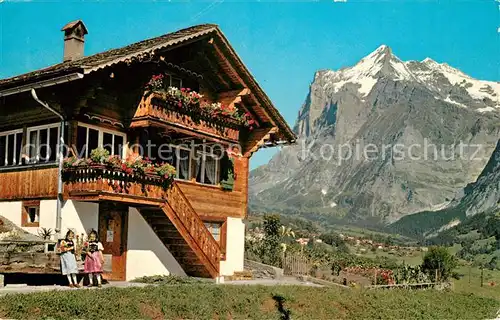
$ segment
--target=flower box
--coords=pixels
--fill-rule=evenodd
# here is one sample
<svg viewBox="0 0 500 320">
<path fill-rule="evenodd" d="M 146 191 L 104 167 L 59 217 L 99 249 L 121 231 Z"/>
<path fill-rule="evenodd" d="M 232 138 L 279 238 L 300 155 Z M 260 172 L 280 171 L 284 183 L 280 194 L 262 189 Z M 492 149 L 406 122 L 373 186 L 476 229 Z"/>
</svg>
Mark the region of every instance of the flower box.
<svg viewBox="0 0 500 320">
<path fill-rule="evenodd" d="M 157 109 L 162 109 L 174 112 L 178 115 L 189 117 L 188 122 L 196 124 L 202 124 L 203 127 L 212 127 L 223 133 L 227 127 L 237 132 L 242 128 L 247 128 L 252 131 L 255 122 L 250 113 L 244 113 L 233 104 L 229 105 L 225 105 L 219 102 L 210 103 L 204 99 L 203 95 L 188 88 L 178 88 L 167 85 L 170 84 L 169 75 L 165 74 L 159 74 L 151 77 L 150 81 L 145 86 L 145 92 L 143 101 L 150 98 L 145 107 L 142 101 L 134 118 L 139 118 L 142 116 L 151 116 L 166 120 L 163 114 L 158 115 Z M 148 105 L 152 105 L 154 110 L 148 110 Z M 143 110 L 140 110 L 142 104 Z"/>
<path fill-rule="evenodd" d="M 113 181 L 132 182 L 143 184 L 157 185 L 166 188 L 171 184 L 176 174 L 175 168 L 168 164 L 153 164 L 151 161 L 137 157 L 133 159 L 122 160 L 117 156 L 110 156 L 108 151 L 98 147 L 91 152 L 90 158 L 84 159 L 73 157 L 64 159 L 63 168 L 63 180 L 67 182 L 78 181 L 94 181 L 100 179 L 104 179 Z"/>
<path fill-rule="evenodd" d="M 234 141 L 238 141 L 239 135 L 240 125 L 232 119 L 222 117 L 219 119 L 214 120 L 206 116 L 200 115 L 193 111 L 177 108 L 170 102 L 164 100 L 160 93 L 155 92 L 144 96 L 133 118 L 131 127 L 150 126 L 150 123 L 141 123 L 141 120 L 158 120 L 178 127 L 181 129 L 185 129 L 197 131 L 210 135 L 223 138 Z"/>
</svg>

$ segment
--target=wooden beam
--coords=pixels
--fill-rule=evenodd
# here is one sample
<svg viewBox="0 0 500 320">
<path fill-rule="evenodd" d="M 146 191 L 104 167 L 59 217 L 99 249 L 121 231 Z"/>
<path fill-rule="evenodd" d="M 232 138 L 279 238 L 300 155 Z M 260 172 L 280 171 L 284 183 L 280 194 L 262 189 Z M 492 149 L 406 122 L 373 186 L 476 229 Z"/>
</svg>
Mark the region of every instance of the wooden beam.
<svg viewBox="0 0 500 320">
<path fill-rule="evenodd" d="M 255 138 L 255 140 L 251 137 L 248 139 L 249 141 L 256 140 L 256 143 L 248 150 L 244 151 L 244 157 L 249 157 L 255 152 L 262 146 L 263 146 L 273 133 L 277 132 L 279 128 L 275 127 L 273 127 L 265 131 L 264 129 L 257 131 L 254 132 Z"/>
<path fill-rule="evenodd" d="M 259 102 L 258 103 L 254 96 L 252 96 L 252 100 L 253 99 L 255 103 L 254 107 L 260 108 L 262 113 L 264 113 L 265 117 L 271 122 L 273 126 L 277 126 L 276 122 L 273 119 L 269 114 L 266 109 L 261 106 Z"/>
<path fill-rule="evenodd" d="M 230 71 L 232 75 L 236 78 L 241 85 L 241 86 L 246 87 L 245 85 L 245 81 L 244 81 L 236 70 L 228 60 L 216 42 L 215 40 L 212 44 L 217 56 L 225 65 Z"/>
<path fill-rule="evenodd" d="M 206 51 L 202 52 L 199 53 L 202 63 L 205 63 L 208 67 L 208 68 L 211 72 L 211 74 L 216 76 L 223 85 L 227 88 L 231 88 L 230 81 L 230 79 L 226 79 L 223 72 L 218 67 L 214 65 L 212 59 L 208 58 L 213 55 Z"/>
<path fill-rule="evenodd" d="M 251 95 L 251 90 L 247 88 L 242 89 L 234 90 L 218 93 L 218 99 L 222 104 L 227 105 L 231 107 L 237 105 L 241 108 L 246 112 L 250 113 L 252 116 L 252 118 L 255 122 L 255 127 L 260 127 L 260 123 L 257 116 L 253 111 L 246 107 L 246 106 L 243 102 L 243 97 Z"/>
<path fill-rule="evenodd" d="M 251 90 L 247 88 L 244 88 L 242 89 L 227 91 L 222 92 L 218 93 L 218 98 L 221 99 L 239 97 L 249 95 L 251 92 Z"/>
</svg>

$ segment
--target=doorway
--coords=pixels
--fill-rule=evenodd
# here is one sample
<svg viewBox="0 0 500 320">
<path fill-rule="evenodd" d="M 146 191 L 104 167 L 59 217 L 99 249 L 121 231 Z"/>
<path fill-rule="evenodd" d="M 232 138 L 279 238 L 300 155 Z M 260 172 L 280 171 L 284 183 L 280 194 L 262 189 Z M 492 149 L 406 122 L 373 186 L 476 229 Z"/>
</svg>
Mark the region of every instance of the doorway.
<svg viewBox="0 0 500 320">
<path fill-rule="evenodd" d="M 128 219 L 128 206 L 109 202 L 101 202 L 99 205 L 99 238 L 103 246 L 104 266 L 104 272 L 103 277 L 107 280 L 123 281 L 126 277 L 126 253 L 127 249 Z"/>
</svg>

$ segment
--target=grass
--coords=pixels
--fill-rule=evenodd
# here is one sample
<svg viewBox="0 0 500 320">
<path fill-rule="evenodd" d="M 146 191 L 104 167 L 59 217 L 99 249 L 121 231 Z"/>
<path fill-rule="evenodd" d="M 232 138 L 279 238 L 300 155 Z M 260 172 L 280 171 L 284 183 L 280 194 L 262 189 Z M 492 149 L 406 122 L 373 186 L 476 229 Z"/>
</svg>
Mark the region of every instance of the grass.
<svg viewBox="0 0 500 320">
<path fill-rule="evenodd" d="M 143 288 L 108 288 L 100 290 L 89 290 L 59 291 L 19 295 L 6 295 L 0 299 L 0 318 L 37 319 L 49 317 L 53 319 L 237 319 L 286 319 L 282 314 L 290 312 L 292 319 L 492 319 L 500 305 L 496 300 L 468 294 L 430 290 L 424 291 L 402 291 L 398 290 L 376 291 L 348 290 L 337 288 L 322 288 L 298 286 L 263 286 L 186 284 L 188 285 L 172 285 L 150 286 Z M 278 307 L 279 301 L 284 301 L 280 312 Z"/>
<path fill-rule="evenodd" d="M 418 265 L 422 263 L 422 259 L 424 253 L 415 250 L 409 254 L 407 254 L 400 256 L 395 252 L 389 252 L 391 251 L 386 252 L 382 250 L 378 250 L 374 252 L 370 250 L 366 250 L 366 251 L 358 255 L 374 259 L 378 257 L 385 257 L 395 259 L 399 263 L 405 262 L 403 263 L 410 265 Z M 351 252 L 356 252 L 356 248 L 350 245 Z"/>
<path fill-rule="evenodd" d="M 481 287 L 481 270 L 475 266 L 470 269 L 470 283 L 469 280 L 469 266 L 462 266 L 456 270 L 463 276 L 461 279 L 454 281 L 454 291 L 460 293 L 466 293 L 468 294 L 472 293 L 478 296 L 487 297 L 496 299 L 500 302 L 500 271 L 496 270 L 495 271 L 484 269 L 484 276 L 483 287 Z M 492 282 L 496 284 L 493 286 L 489 285 Z"/>
<path fill-rule="evenodd" d="M 150 284 L 178 285 L 181 284 L 195 284 L 210 283 L 214 283 L 214 280 L 204 278 L 184 277 L 172 275 L 167 276 L 163 275 L 157 275 L 155 276 L 146 276 L 137 278 L 131 281 L 132 282 Z"/>
</svg>

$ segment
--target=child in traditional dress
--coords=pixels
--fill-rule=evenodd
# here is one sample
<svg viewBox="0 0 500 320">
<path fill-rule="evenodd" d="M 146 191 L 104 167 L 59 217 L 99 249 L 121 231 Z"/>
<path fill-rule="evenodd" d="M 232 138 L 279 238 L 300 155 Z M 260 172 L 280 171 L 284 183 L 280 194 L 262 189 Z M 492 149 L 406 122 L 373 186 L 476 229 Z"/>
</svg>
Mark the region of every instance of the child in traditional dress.
<svg viewBox="0 0 500 320">
<path fill-rule="evenodd" d="M 70 230 L 66 234 L 65 239 L 61 240 L 59 247 L 61 264 L 61 268 L 62 274 L 67 276 L 69 283 L 69 287 L 79 287 L 77 280 L 76 274 L 78 273 L 78 269 L 76 260 L 75 255 L 75 245 L 73 240 L 74 238 L 74 232 Z"/>
<path fill-rule="evenodd" d="M 95 273 L 98 283 L 98 287 L 102 287 L 102 283 L 101 274 L 103 270 L 102 266 L 104 262 L 102 253 L 103 249 L 103 245 L 98 240 L 98 236 L 96 231 L 92 230 L 88 236 L 88 240 L 85 244 L 84 251 L 85 249 L 86 255 L 84 265 L 84 272 L 88 274 L 89 282 L 89 287 L 93 287 L 93 277 Z"/>
</svg>

